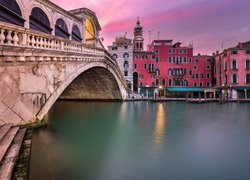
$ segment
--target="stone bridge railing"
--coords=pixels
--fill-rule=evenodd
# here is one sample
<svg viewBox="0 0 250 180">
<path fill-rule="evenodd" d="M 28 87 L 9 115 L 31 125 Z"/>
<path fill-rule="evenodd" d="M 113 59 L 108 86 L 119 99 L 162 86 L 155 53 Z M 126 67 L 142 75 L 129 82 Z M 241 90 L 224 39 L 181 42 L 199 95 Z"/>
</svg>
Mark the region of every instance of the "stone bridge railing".
<svg viewBox="0 0 250 180">
<path fill-rule="evenodd" d="M 30 29 L 25 28 L 1 22 L 0 27 L 0 45 L 5 45 L 15 47 L 23 47 L 42 50 L 49 50 L 65 52 L 77 53 L 87 55 L 104 56 L 104 50 L 100 48 L 93 47 L 85 44 L 62 38 L 48 34 L 37 31 Z M 15 56 L 17 57 L 16 61 L 24 61 L 26 60 L 24 56 L 25 54 L 21 55 L 23 56 Z M 9 61 L 14 60 L 14 59 L 5 58 L 4 61 Z M 28 61 L 34 61 L 34 59 L 28 59 Z M 9 54 L 2 54 L 5 56 L 11 55 Z M 51 60 L 47 58 L 43 60 Z M 56 60 L 57 59 L 50 59 L 52 60 Z M 42 59 L 38 59 L 38 61 L 40 60 Z M 61 60 L 63 59 L 58 59 Z"/>
</svg>

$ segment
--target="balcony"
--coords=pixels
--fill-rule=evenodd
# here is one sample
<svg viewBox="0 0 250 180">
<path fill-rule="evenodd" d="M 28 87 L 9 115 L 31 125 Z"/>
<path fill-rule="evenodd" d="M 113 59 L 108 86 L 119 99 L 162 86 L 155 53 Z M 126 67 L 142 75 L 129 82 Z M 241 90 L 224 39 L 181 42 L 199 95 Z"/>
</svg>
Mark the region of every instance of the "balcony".
<svg viewBox="0 0 250 180">
<path fill-rule="evenodd" d="M 146 70 L 150 73 L 154 73 L 155 71 L 155 69 L 153 68 L 149 68 Z"/>
</svg>

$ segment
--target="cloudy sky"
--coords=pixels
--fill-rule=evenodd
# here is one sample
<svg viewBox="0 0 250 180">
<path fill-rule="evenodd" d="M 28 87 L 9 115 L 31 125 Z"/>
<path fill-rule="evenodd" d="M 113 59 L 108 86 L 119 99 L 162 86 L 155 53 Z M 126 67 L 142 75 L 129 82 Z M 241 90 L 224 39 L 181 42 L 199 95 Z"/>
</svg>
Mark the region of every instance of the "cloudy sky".
<svg viewBox="0 0 250 180">
<path fill-rule="evenodd" d="M 127 32 L 128 37 L 132 38 L 134 28 L 138 15 L 144 30 L 145 43 L 148 44 L 149 40 L 149 31 L 151 31 L 151 40 L 158 39 L 158 32 L 160 32 L 160 39 L 171 39 L 182 42 L 184 46 L 187 45 L 191 42 L 193 42 L 194 48 L 194 53 L 212 54 L 214 51 L 236 45 L 240 41 L 250 41 L 250 0 L 50 0 L 53 2 L 67 10 L 70 10 L 81 7 L 85 7 L 90 9 L 96 13 L 102 28 L 101 35 L 104 39 L 104 46 L 111 45 L 116 36 L 123 35 Z"/>
</svg>

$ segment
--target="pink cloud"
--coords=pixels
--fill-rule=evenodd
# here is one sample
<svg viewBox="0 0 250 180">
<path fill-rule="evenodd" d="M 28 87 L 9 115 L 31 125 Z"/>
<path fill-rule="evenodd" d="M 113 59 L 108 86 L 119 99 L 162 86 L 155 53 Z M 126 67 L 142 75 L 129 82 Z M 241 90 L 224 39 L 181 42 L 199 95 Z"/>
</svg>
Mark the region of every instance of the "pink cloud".
<svg viewBox="0 0 250 180">
<path fill-rule="evenodd" d="M 117 35 L 121 35 L 128 31 L 128 37 L 132 37 L 133 29 L 134 28 L 137 16 L 140 16 L 142 26 L 144 27 L 145 40 L 149 29 L 153 29 L 152 38 L 157 38 L 157 33 L 159 30 L 161 35 L 160 37 L 164 39 L 173 39 L 187 44 L 191 41 L 193 41 L 195 46 L 195 52 L 208 53 L 212 53 L 217 49 L 221 48 L 221 42 L 229 38 L 231 42 L 227 41 L 227 46 L 233 45 L 240 41 L 249 41 L 250 27 L 247 23 L 250 16 L 250 12 L 248 8 L 250 5 L 250 0 L 240 0 L 236 1 L 232 0 L 202 0 L 180 0 L 176 1 L 172 0 L 167 1 L 163 0 L 148 1 L 142 0 L 122 0 L 118 1 L 108 0 L 93 0 L 89 1 L 81 0 L 53 0 L 51 1 L 68 10 L 82 7 L 86 7 L 94 11 L 96 14 L 102 27 L 101 36 L 105 38 L 104 45 L 110 45 Z"/>
</svg>

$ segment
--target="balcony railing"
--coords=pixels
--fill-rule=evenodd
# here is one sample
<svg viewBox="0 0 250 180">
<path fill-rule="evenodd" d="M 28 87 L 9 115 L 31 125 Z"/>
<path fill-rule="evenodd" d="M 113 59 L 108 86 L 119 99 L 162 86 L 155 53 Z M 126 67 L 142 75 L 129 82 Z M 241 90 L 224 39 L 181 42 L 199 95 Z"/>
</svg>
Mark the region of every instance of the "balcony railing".
<svg viewBox="0 0 250 180">
<path fill-rule="evenodd" d="M 155 69 L 153 68 L 149 68 L 146 70 L 150 73 L 154 73 L 155 71 Z"/>
<path fill-rule="evenodd" d="M 103 56 L 105 55 L 104 49 L 95 47 L 81 43 L 66 39 L 61 38 L 53 35 L 48 34 L 18 26 L 2 22 L 1 21 L 0 28 L 0 46 L 18 47 L 23 48 L 23 47 L 42 50 L 50 50 L 68 52 L 76 53 L 77 54 L 81 54 Z"/>
</svg>

